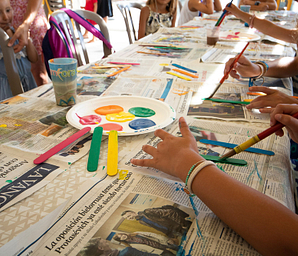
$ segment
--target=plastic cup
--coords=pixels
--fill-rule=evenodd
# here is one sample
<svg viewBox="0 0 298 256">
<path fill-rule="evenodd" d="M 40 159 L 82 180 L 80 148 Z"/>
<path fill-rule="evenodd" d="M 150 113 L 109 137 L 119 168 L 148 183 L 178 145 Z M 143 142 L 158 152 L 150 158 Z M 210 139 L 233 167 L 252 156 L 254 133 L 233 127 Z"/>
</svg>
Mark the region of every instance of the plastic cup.
<svg viewBox="0 0 298 256">
<path fill-rule="evenodd" d="M 210 45 L 215 45 L 219 39 L 220 27 L 216 26 L 218 27 L 207 28 L 207 44 Z"/>
<path fill-rule="evenodd" d="M 70 106 L 76 104 L 77 77 L 77 60 L 72 58 L 55 58 L 48 61 L 53 85 L 56 99 L 56 104 L 60 106 Z"/>
<path fill-rule="evenodd" d="M 249 13 L 250 11 L 251 5 L 240 5 L 240 11 L 241 9 L 244 13 L 245 12 Z"/>
</svg>

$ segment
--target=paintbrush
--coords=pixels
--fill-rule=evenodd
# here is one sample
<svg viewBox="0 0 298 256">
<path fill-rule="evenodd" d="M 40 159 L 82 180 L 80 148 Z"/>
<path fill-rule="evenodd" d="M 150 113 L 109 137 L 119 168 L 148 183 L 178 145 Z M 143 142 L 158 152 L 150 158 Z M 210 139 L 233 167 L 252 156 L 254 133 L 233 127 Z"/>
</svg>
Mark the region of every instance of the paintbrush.
<svg viewBox="0 0 298 256">
<path fill-rule="evenodd" d="M 222 14 L 218 20 L 217 21 L 215 25 L 216 26 L 220 26 L 220 25 L 224 19 L 227 14 L 227 10 L 224 10 Z M 230 0 L 232 1 L 226 6 L 230 7 L 233 1 L 234 0 Z"/>
<path fill-rule="evenodd" d="M 242 55 L 248 46 L 250 42 L 247 42 L 246 46 L 243 49 L 234 60 L 230 67 L 229 71 L 226 73 L 220 81 L 213 93 L 208 97 L 209 99 L 212 98 L 217 91 L 223 83 L 228 77 L 230 73 L 234 67 L 235 63 L 237 63 L 239 59 Z"/>
<path fill-rule="evenodd" d="M 245 142 L 237 146 L 227 153 L 220 157 L 220 159 L 225 159 L 233 156 L 243 151 L 260 141 L 264 139 L 275 132 L 284 127 L 284 124 L 280 123 L 276 123 L 275 125 L 256 135 Z M 293 115 L 292 116 L 297 119 L 298 117 L 298 112 Z"/>
</svg>

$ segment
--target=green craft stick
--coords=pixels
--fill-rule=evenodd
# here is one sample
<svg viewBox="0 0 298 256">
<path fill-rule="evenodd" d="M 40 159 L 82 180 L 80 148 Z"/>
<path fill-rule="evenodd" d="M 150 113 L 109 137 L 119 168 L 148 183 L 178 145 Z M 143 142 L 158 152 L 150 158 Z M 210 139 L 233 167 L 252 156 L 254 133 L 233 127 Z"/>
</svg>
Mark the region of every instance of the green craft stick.
<svg viewBox="0 0 298 256">
<path fill-rule="evenodd" d="M 230 164 L 235 165 L 242 166 L 247 165 L 247 162 L 245 160 L 237 159 L 232 158 L 220 159 L 220 156 L 206 155 L 201 155 L 204 159 L 213 161 L 214 162 Z"/>
<path fill-rule="evenodd" d="M 235 101 L 222 99 L 208 98 L 204 98 L 201 100 L 207 100 L 215 102 L 226 103 L 237 104 L 241 104 L 246 105 L 250 104 L 250 102 L 240 101 Z"/>
<path fill-rule="evenodd" d="M 93 132 L 93 134 L 90 148 L 87 166 L 87 170 L 90 172 L 93 172 L 97 170 L 98 166 L 99 157 L 100 153 L 101 141 L 102 137 L 103 129 L 102 127 L 96 127 Z"/>
</svg>

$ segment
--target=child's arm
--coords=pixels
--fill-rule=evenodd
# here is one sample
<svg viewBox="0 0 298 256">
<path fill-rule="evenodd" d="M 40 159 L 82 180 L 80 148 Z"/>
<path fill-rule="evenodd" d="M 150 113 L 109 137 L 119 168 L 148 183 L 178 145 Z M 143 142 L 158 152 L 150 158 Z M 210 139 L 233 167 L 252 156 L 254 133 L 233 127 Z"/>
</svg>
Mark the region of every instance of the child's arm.
<svg viewBox="0 0 298 256">
<path fill-rule="evenodd" d="M 277 6 L 275 0 L 266 0 L 262 1 L 262 0 L 257 1 L 249 0 L 240 0 L 239 5 L 251 5 L 251 10 L 260 11 L 272 10 L 276 10 Z M 256 4 L 257 3 L 259 4 Z"/>
<path fill-rule="evenodd" d="M 297 43 L 298 36 L 297 29 L 287 29 L 280 26 L 276 25 L 270 21 L 265 19 L 261 19 L 257 17 L 253 17 L 252 14 L 247 13 L 242 11 L 237 7 L 233 4 L 230 7 L 226 6 L 225 9 L 230 13 L 244 21 L 248 23 L 248 24 L 251 23 L 251 19 L 253 18 L 253 24 L 252 25 L 261 32 L 272 37 L 291 43 Z"/>
<path fill-rule="evenodd" d="M 97 13 L 98 6 L 98 2 L 96 1 L 94 4 L 94 8 L 93 12 Z"/>
<path fill-rule="evenodd" d="M 211 0 L 206 0 L 206 3 L 202 3 L 198 0 L 189 0 L 188 5 L 189 10 L 195 12 L 195 11 L 199 11 L 206 14 L 212 14 L 214 11 L 213 1 Z"/>
<path fill-rule="evenodd" d="M 221 1 L 219 0 L 214 0 L 214 10 L 217 12 L 221 11 L 222 9 Z"/>
<path fill-rule="evenodd" d="M 140 39 L 144 37 L 145 35 L 146 29 L 146 25 L 150 12 L 150 11 L 149 7 L 146 6 L 142 8 L 140 14 L 139 26 L 138 35 L 138 39 Z"/>
<path fill-rule="evenodd" d="M 173 17 L 171 27 L 175 27 L 177 15 L 176 16 L 177 12 L 177 11 L 171 16 Z"/>
<path fill-rule="evenodd" d="M 28 43 L 27 47 L 26 45 L 26 50 L 27 56 L 29 61 L 33 63 L 37 62 L 39 57 L 36 49 L 31 40 L 31 38 L 29 38 Z"/>
</svg>

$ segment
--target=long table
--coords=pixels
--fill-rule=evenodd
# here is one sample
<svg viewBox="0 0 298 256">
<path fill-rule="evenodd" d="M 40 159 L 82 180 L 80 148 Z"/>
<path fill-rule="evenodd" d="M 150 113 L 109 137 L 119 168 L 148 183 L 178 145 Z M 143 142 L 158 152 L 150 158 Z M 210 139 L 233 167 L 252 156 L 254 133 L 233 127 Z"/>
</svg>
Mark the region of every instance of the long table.
<svg viewBox="0 0 298 256">
<path fill-rule="evenodd" d="M 112 177 L 106 176 L 106 167 L 108 143 L 107 136 L 103 137 L 99 167 L 95 173 L 86 170 L 92 134 L 87 134 L 83 140 L 61 152 L 41 165 L 35 166 L 32 161 L 39 155 L 76 132 L 76 128 L 68 124 L 65 117 L 69 108 L 56 107 L 52 85 L 48 84 L 0 103 L 0 167 L 1 183 L 0 198 L 1 202 L 0 223 L 0 255 L 26 255 L 32 251 L 38 255 L 75 255 L 87 244 L 91 245 L 105 239 L 111 251 L 130 254 L 127 243 L 136 250 L 154 255 L 166 252 L 172 255 L 192 251 L 193 255 L 204 255 L 208 252 L 214 255 L 259 255 L 248 243 L 222 222 L 197 198 L 192 199 L 199 213 L 196 217 L 192 203 L 182 189 L 183 185 L 179 180 L 155 170 L 133 166 L 128 161 L 132 158 L 148 157 L 140 148 L 145 143 L 155 145 L 159 142 L 152 132 L 129 136 L 119 136 L 119 175 Z M 254 60 L 269 60 L 284 56 L 294 56 L 293 46 L 286 44 L 263 44 L 260 39 L 272 39 L 246 27 L 238 20 L 227 18 L 222 25 L 221 39 L 216 46 L 207 46 L 206 41 L 206 27 L 214 25 L 218 16 L 212 15 L 189 22 L 180 28 L 163 29 L 96 63 L 79 68 L 78 89 L 79 103 L 96 98 L 123 96 L 151 98 L 171 105 L 177 116 L 185 115 L 198 144 L 201 155 L 221 155 L 228 149 L 200 142 L 201 138 L 238 144 L 269 126 L 269 116 L 255 111 L 248 111 L 244 106 L 225 103 L 217 103 L 201 100 L 211 94 L 223 74 L 224 63 L 241 51 L 247 40 L 252 40 L 244 54 Z M 294 211 L 294 185 L 289 157 L 289 137 L 279 138 L 274 135 L 257 144 L 257 148 L 275 152 L 274 156 L 242 152 L 241 158 L 248 162 L 246 167 L 223 164 L 217 165 L 224 171 L 235 178 L 277 200 Z M 178 208 L 183 211 L 190 226 L 185 237 L 178 232 L 170 236 L 161 231 L 132 220 L 127 220 L 120 214 L 125 210 L 144 212 L 147 208 Z M 229 78 L 216 94 L 216 98 L 242 100 L 255 98 L 246 94 L 248 90 L 248 79 L 239 80 Z M 106 77 L 116 69 L 96 69 L 101 65 L 110 65 L 110 62 L 135 62 L 140 63 L 110 80 Z M 275 87 L 288 94 L 292 94 L 291 80 L 287 79 L 265 79 L 265 85 Z M 197 71 L 197 77 L 189 77 L 190 81 L 169 74 L 174 68 L 174 63 Z M 295 14 L 290 11 L 286 17 L 283 12 L 268 12 L 267 16 L 287 22 L 286 26 L 292 26 Z M 143 242 L 134 243 L 116 240 L 118 234 L 139 235 Z M 177 118 L 166 130 L 179 136 Z M 170 51 L 165 52 L 149 49 L 166 45 Z M 158 246 L 150 244 L 149 240 L 158 242 Z M 28 246 L 27 252 L 21 251 Z"/>
</svg>

